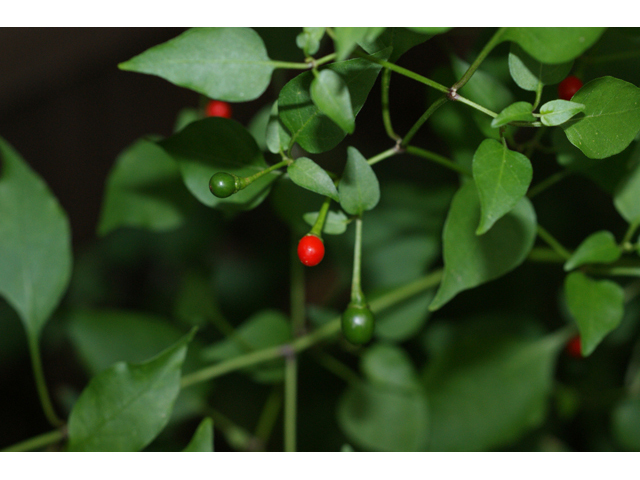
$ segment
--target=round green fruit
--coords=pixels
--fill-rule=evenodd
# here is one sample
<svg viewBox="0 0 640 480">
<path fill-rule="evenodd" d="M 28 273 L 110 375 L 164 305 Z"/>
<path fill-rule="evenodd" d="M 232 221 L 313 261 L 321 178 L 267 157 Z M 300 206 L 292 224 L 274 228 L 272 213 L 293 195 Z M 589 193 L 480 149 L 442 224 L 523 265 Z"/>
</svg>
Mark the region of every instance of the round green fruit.
<svg viewBox="0 0 640 480">
<path fill-rule="evenodd" d="M 351 305 L 343 312 L 341 322 L 343 335 L 351 344 L 360 345 L 366 343 L 372 339 L 374 330 L 374 315 L 368 307 L 364 306 Z"/>
<path fill-rule="evenodd" d="M 213 195 L 219 198 L 226 198 L 228 197 L 237 191 L 236 186 L 236 176 L 225 172 L 218 172 L 211 177 L 209 184 L 209 188 Z"/>
</svg>

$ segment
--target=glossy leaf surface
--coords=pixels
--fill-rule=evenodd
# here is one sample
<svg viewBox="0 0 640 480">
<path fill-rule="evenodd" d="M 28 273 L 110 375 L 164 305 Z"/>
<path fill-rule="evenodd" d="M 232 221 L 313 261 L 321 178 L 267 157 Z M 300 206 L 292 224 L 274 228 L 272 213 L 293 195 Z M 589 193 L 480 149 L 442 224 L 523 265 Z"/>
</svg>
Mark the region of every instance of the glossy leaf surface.
<svg viewBox="0 0 640 480">
<path fill-rule="evenodd" d="M 514 43 L 511 47 L 509 54 L 509 69 L 511 76 L 517 85 L 521 88 L 528 91 L 535 91 L 542 86 L 556 84 L 560 82 L 570 73 L 573 61 L 557 64 L 545 64 L 535 59 L 528 54 L 520 47 Z"/>
<path fill-rule="evenodd" d="M 340 75 L 329 69 L 324 69 L 318 73 L 311 83 L 310 92 L 312 100 L 319 110 L 331 119 L 347 133 L 352 134 L 355 129 L 355 116 L 353 112 L 350 93 L 346 84 Z"/>
<path fill-rule="evenodd" d="M 342 208 L 348 213 L 354 215 L 360 215 L 365 211 L 373 209 L 377 204 L 380 198 L 380 190 L 378 180 L 373 170 L 359 151 L 354 147 L 349 147 L 347 151 L 347 162 L 341 179 L 338 188 Z"/>
<path fill-rule="evenodd" d="M 299 157 L 288 167 L 287 171 L 291 180 L 299 186 L 324 196 L 330 196 L 334 201 L 339 201 L 338 192 L 333 181 L 329 176 L 326 171 L 312 160 L 306 157 Z"/>
<path fill-rule="evenodd" d="M 564 270 L 568 271 L 583 265 L 593 263 L 611 263 L 619 259 L 621 255 L 621 251 L 616 242 L 612 233 L 608 231 L 599 231 L 588 236 L 576 249 L 564 266 Z"/>
</svg>

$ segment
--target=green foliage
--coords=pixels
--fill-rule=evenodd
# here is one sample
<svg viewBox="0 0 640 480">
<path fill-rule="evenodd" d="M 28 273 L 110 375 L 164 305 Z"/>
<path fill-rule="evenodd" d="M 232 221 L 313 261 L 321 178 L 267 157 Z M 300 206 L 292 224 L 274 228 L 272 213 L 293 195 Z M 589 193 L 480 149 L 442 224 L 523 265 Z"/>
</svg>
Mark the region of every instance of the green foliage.
<svg viewBox="0 0 640 480">
<path fill-rule="evenodd" d="M 45 183 L 4 139 L 0 138 L 0 219 L 0 263 L 2 270 L 0 277 L 0 293 L 18 313 L 31 341 L 38 338 L 43 327 L 59 303 L 67 287 L 71 273 L 72 260 L 70 227 L 66 214 Z"/>
<path fill-rule="evenodd" d="M 615 282 L 608 280 L 593 280 L 581 272 L 577 271 L 569 274 L 565 280 L 565 292 L 567 305 L 577 324 L 580 333 L 583 355 L 587 356 L 591 354 L 604 337 L 617 327 L 621 322 L 624 311 L 623 299 L 624 293 L 621 287 Z"/>
<path fill-rule="evenodd" d="M 180 390 L 180 375 L 182 364 L 186 356 L 187 344 L 194 334 L 189 334 L 174 345 L 155 357 L 144 363 L 138 364 L 118 363 L 94 377 L 78 399 L 69 417 L 69 451 L 139 451 L 149 444 L 167 424 L 171 410 Z"/>
<path fill-rule="evenodd" d="M 219 28 L 194 28 L 163 44 L 153 47 L 145 52 L 119 65 L 120 69 L 136 72 L 157 75 L 179 86 L 191 89 L 208 97 L 224 101 L 239 102 L 252 100 L 260 96 L 269 85 L 274 67 L 270 62 L 264 42 L 256 32 L 248 28 L 237 28 L 221 27 Z"/>
<path fill-rule="evenodd" d="M 563 128 L 570 142 L 577 147 L 589 158 L 606 158 L 616 154 L 627 148 L 637 135 L 640 130 L 640 88 L 627 82 L 611 77 L 602 77 L 586 84 L 572 97 L 572 102 L 584 104 L 585 108 L 581 115 L 570 122 L 563 124 Z"/>
<path fill-rule="evenodd" d="M 501 276 L 515 268 L 523 262 L 531 249 L 535 239 L 536 215 L 531 203 L 525 198 L 521 199 L 512 210 L 495 223 L 490 231 L 479 237 L 476 232 L 481 217 L 479 197 L 474 183 L 468 181 L 456 194 L 452 202 L 443 231 L 444 276 L 433 301 L 430 306 L 431 311 L 437 310 L 463 290 L 475 287 Z"/>
<path fill-rule="evenodd" d="M 514 208 L 526 193 L 531 181 L 533 171 L 529 159 L 523 155 L 510 150 L 503 144 L 490 138 L 481 143 L 474 155 L 472 165 L 473 177 L 478 190 L 481 208 L 481 219 L 476 232 L 478 235 L 486 233 L 493 225 L 497 221 Z"/>
<path fill-rule="evenodd" d="M 175 129 L 169 137 L 145 136 L 121 151 L 106 179 L 96 238 L 76 249 L 72 273 L 71 235 L 67 215 L 42 179 L 0 138 L 0 349 L 6 374 L 7 402 L 22 402 L 27 410 L 38 395 L 44 414 L 12 415 L 4 436 L 11 450 L 130 451 L 198 451 L 269 450 L 348 451 L 636 450 L 640 448 L 639 366 L 640 136 L 638 29 L 508 27 L 459 31 L 445 27 L 314 27 L 275 29 L 194 28 L 119 65 L 121 69 L 154 75 L 203 95 L 166 122 Z M 310 268 L 301 264 L 295 252 L 299 241 L 313 227 L 327 249 L 322 263 Z M 236 118 L 206 118 L 202 107 L 211 99 L 248 103 L 233 109 Z M 586 81 L 571 101 L 559 100 L 555 86 L 570 74 Z M 29 354 L 36 387 L 17 391 L 25 376 L 23 356 Z M 20 432 L 56 429 L 23 442 Z M 579 334 L 582 356 L 564 346 Z"/>
</svg>

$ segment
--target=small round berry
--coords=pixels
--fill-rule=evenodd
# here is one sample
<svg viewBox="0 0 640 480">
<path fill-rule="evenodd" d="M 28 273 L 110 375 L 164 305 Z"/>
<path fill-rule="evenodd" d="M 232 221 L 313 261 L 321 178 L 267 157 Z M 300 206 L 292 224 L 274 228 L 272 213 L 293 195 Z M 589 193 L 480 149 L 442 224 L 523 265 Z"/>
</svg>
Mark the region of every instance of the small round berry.
<svg viewBox="0 0 640 480">
<path fill-rule="evenodd" d="M 212 194 L 219 198 L 224 198 L 228 197 L 237 191 L 236 188 L 236 178 L 234 175 L 224 172 L 218 172 L 212 176 L 209 183 L 209 187 Z"/>
<path fill-rule="evenodd" d="M 297 251 L 300 261 L 307 266 L 315 266 L 321 262 L 324 256 L 325 250 L 322 239 L 315 235 L 311 234 L 306 234 L 299 242 Z"/>
<path fill-rule="evenodd" d="M 575 94 L 583 85 L 581 80 L 575 76 L 567 76 L 558 86 L 558 96 L 560 99 L 569 101 Z"/>
<path fill-rule="evenodd" d="M 373 314 L 369 308 L 365 306 L 359 306 L 350 304 L 343 313 L 341 319 L 342 332 L 344 336 L 350 343 L 358 345 L 366 343 L 372 339 L 373 335 L 375 322 Z"/>
<path fill-rule="evenodd" d="M 566 343 L 565 349 L 566 353 L 571 356 L 577 358 L 583 358 L 581 344 L 581 340 L 579 336 L 575 336 Z"/>
<path fill-rule="evenodd" d="M 212 100 L 207 103 L 205 110 L 206 117 L 217 117 L 232 118 L 232 113 L 231 106 L 227 102 L 215 100 Z"/>
</svg>

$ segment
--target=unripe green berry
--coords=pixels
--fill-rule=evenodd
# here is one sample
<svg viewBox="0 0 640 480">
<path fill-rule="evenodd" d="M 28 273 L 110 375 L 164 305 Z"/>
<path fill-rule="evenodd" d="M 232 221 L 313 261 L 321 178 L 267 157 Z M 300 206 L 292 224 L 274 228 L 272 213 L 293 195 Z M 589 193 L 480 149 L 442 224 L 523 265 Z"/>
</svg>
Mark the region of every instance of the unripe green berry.
<svg viewBox="0 0 640 480">
<path fill-rule="evenodd" d="M 209 184 L 210 190 L 212 194 L 219 198 L 226 198 L 237 192 L 236 180 L 237 176 L 224 172 L 218 172 L 211 177 Z"/>
<path fill-rule="evenodd" d="M 343 313 L 341 318 L 342 332 L 345 338 L 351 343 L 358 345 L 366 343 L 372 339 L 374 330 L 374 316 L 370 309 L 366 306 L 362 306 L 350 304 Z"/>
</svg>

